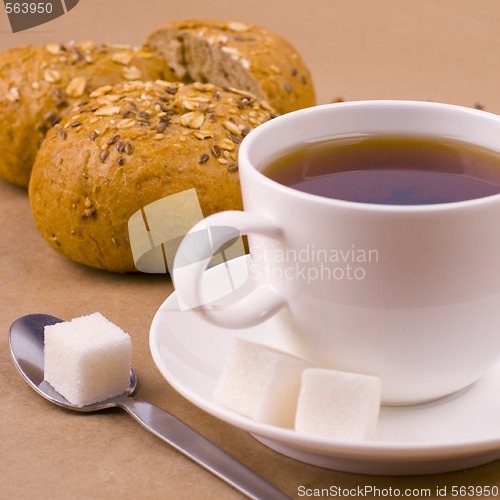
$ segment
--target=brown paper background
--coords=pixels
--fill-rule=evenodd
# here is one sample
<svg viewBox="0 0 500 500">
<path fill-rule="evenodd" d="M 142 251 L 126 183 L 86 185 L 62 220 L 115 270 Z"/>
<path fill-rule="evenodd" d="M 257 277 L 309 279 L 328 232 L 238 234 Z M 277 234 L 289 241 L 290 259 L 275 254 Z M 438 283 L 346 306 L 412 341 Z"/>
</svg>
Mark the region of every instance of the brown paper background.
<svg viewBox="0 0 500 500">
<path fill-rule="evenodd" d="M 500 461 L 472 469 L 446 474 L 408 478 L 363 476 L 320 469 L 284 457 L 264 447 L 246 433 L 214 419 L 185 400 L 170 387 L 153 364 L 148 345 L 149 326 L 156 311 L 173 288 L 165 276 L 134 275 L 120 276 L 76 266 L 53 252 L 39 236 L 31 218 L 26 191 L 0 183 L 0 499 L 86 499 L 239 498 L 236 492 L 147 432 L 120 410 L 87 415 L 70 412 L 51 405 L 33 392 L 17 373 L 10 357 L 7 338 L 8 326 L 19 316 L 41 311 L 68 319 L 98 310 L 129 332 L 133 341 L 133 365 L 139 377 L 138 396 L 169 410 L 296 498 L 299 484 L 313 488 L 370 486 L 404 488 L 448 486 L 500 485 Z M 314 0 L 298 2 L 287 0 L 254 0 L 250 2 L 185 0 L 176 2 L 164 0 L 82 0 L 70 13 L 48 24 L 13 35 L 2 6 L 0 10 L 0 48 L 53 41 L 93 39 L 100 41 L 140 44 L 151 29 L 164 21 L 193 17 L 208 17 L 240 20 L 260 24 L 292 41 L 309 65 L 313 75 L 320 104 L 339 98 L 347 100 L 388 98 L 430 100 L 473 106 L 480 104 L 489 111 L 500 114 L 500 2 L 496 0 Z"/>
</svg>

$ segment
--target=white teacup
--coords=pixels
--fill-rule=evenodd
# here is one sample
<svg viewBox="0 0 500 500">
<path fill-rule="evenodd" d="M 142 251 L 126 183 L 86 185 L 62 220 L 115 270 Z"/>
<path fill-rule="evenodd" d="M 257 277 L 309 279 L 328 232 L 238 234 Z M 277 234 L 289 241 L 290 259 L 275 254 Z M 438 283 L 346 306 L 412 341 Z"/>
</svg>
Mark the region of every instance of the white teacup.
<svg viewBox="0 0 500 500">
<path fill-rule="evenodd" d="M 305 142 L 346 135 L 393 133 L 451 137 L 500 151 L 500 117 L 478 110 L 436 103 L 400 101 L 362 101 L 319 106 L 286 114 L 260 126 L 246 137 L 240 146 L 239 165 L 245 212 L 224 212 L 210 216 L 192 229 L 192 234 L 209 227 L 215 248 L 227 243 L 237 233 L 248 234 L 254 277 L 260 284 L 254 291 L 226 307 L 205 303 L 200 296 L 200 281 L 212 254 L 209 246 L 199 246 L 188 273 L 184 272 L 186 256 L 194 250 L 186 238 L 181 245 L 174 264 L 173 277 L 177 291 L 210 321 L 228 328 L 245 328 L 265 320 L 283 308 L 287 310 L 280 334 L 295 351 L 320 366 L 374 375 L 382 378 L 384 404 L 408 404 L 434 399 L 463 389 L 477 380 L 500 359 L 500 195 L 443 204 L 402 206 L 347 202 L 305 193 L 277 183 L 260 173 L 270 160 Z"/>
</svg>

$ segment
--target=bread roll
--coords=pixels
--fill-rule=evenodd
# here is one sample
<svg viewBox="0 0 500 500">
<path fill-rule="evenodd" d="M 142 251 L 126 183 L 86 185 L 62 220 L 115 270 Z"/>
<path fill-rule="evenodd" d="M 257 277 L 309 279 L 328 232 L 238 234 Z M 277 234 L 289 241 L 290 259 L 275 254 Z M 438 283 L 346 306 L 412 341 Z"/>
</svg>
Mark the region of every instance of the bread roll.
<svg viewBox="0 0 500 500">
<path fill-rule="evenodd" d="M 180 80 L 186 82 L 199 81 L 237 88 L 251 92 L 259 98 L 267 100 L 279 114 L 314 105 L 316 101 L 311 75 L 303 60 L 291 44 L 277 35 L 254 25 L 234 21 L 198 20 L 189 20 L 180 22 L 173 22 L 158 28 L 148 36 L 146 43 L 156 48 L 166 58 Z"/>
<path fill-rule="evenodd" d="M 274 116 L 272 107 L 247 92 L 220 88 L 212 84 L 188 84 L 158 81 L 148 83 L 134 82 L 98 89 L 90 94 L 90 99 L 75 108 L 73 112 L 50 130 L 38 153 L 31 177 L 29 192 L 34 219 L 42 235 L 53 248 L 76 262 L 110 271 L 127 272 L 135 270 L 128 234 L 128 220 L 136 212 L 156 200 L 195 187 L 204 216 L 224 210 L 242 208 L 237 162 L 238 144 L 250 130 Z"/>
<path fill-rule="evenodd" d="M 86 100 L 90 91 L 98 87 L 129 80 L 162 78 L 168 80 L 176 79 L 163 58 L 157 56 L 152 49 L 112 45 L 97 45 L 91 42 L 76 44 L 67 44 L 51 43 L 41 47 L 28 46 L 10 49 L 0 53 L 0 119 L 2 123 L 0 130 L 0 142 L 2 153 L 0 157 L 0 178 L 23 187 L 27 186 L 33 162 L 38 148 L 48 129 L 60 120 L 74 104 Z"/>
</svg>

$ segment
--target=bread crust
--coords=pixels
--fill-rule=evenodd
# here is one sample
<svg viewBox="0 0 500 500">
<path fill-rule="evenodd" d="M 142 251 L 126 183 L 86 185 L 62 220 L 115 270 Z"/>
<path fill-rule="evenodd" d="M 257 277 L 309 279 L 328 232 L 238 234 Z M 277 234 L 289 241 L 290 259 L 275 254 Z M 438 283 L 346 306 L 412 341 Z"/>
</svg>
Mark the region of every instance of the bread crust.
<svg viewBox="0 0 500 500">
<path fill-rule="evenodd" d="M 250 130 L 274 116 L 273 109 L 265 102 L 243 91 L 198 83 L 186 85 L 179 83 L 157 81 L 153 82 L 134 82 L 101 88 L 91 93 L 88 102 L 79 105 L 65 118 L 50 130 L 38 153 L 31 177 L 29 192 L 33 216 L 43 238 L 56 250 L 76 262 L 97 268 L 120 272 L 135 271 L 128 233 L 128 220 L 137 211 L 160 198 L 195 187 L 204 216 L 225 210 L 242 208 L 237 162 L 237 151 L 240 142 Z"/>
<path fill-rule="evenodd" d="M 291 44 L 276 34 L 255 25 L 241 22 L 204 19 L 192 19 L 183 21 L 169 23 L 154 30 L 146 39 L 146 43 L 156 48 L 169 62 L 179 79 L 186 82 L 199 81 L 208 81 L 218 85 L 235 87 L 251 92 L 260 98 L 268 101 L 279 114 L 315 105 L 316 101 L 314 88 L 310 72 L 302 58 Z"/>
<path fill-rule="evenodd" d="M 103 85 L 110 85 L 123 81 L 142 79 L 155 79 L 176 80 L 175 76 L 163 58 L 147 47 L 137 48 L 121 45 L 99 44 L 89 41 L 77 44 L 71 43 L 67 44 L 51 43 L 42 47 L 26 46 L 9 49 L 0 53 L 0 118 L 3 125 L 0 129 L 0 146 L 2 150 L 0 157 L 0 178 L 17 185 L 27 187 L 35 155 L 49 128 L 56 124 L 76 103 L 86 100 L 91 91 Z"/>
</svg>

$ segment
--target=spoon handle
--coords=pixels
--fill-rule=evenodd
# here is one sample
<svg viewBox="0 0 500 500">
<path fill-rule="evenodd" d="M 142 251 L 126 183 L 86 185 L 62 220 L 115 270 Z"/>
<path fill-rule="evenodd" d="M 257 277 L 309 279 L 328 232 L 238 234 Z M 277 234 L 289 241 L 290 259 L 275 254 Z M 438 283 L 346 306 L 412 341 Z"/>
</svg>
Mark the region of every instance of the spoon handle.
<svg viewBox="0 0 500 500">
<path fill-rule="evenodd" d="M 182 453 L 232 486 L 248 497 L 254 499 L 273 498 L 273 500 L 291 499 L 266 480 L 237 460 L 215 444 L 173 415 L 147 402 L 128 397 L 120 400 L 119 405 L 147 429 Z"/>
</svg>

